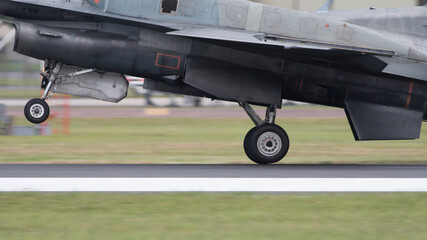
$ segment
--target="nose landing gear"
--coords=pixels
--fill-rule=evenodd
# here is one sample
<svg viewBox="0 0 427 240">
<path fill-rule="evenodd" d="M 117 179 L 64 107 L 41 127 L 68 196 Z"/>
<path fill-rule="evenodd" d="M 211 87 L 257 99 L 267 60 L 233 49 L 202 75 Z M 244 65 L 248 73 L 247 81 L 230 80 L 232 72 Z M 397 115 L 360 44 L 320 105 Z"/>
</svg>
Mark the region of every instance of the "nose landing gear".
<svg viewBox="0 0 427 240">
<path fill-rule="evenodd" d="M 45 70 L 41 74 L 43 78 L 42 84 L 43 86 L 46 79 L 48 81 L 45 87 L 45 90 L 41 99 L 37 98 L 30 100 L 26 105 L 24 109 L 24 114 L 28 121 L 35 124 L 39 124 L 45 122 L 48 118 L 50 113 L 50 109 L 46 101 L 50 96 L 49 93 L 58 76 L 60 70 L 63 64 L 57 62 L 51 61 L 45 61 Z"/>
<path fill-rule="evenodd" d="M 244 142 L 244 149 L 247 156 L 256 163 L 261 164 L 270 164 L 278 162 L 285 157 L 289 149 L 290 144 L 288 136 L 285 130 L 279 126 L 275 124 L 276 106 L 271 106 L 267 108 L 266 117 L 265 121 L 263 121 L 249 104 L 245 102 L 240 102 L 240 106 L 244 109 L 256 126 L 247 133 Z"/>
</svg>

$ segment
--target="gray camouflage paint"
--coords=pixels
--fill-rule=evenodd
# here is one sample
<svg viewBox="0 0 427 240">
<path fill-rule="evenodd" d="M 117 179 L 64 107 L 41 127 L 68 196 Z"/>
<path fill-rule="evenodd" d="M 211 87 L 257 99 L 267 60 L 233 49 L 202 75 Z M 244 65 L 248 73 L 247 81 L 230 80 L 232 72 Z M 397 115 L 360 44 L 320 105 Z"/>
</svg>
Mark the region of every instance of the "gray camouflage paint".
<svg viewBox="0 0 427 240">
<path fill-rule="evenodd" d="M 162 25 L 175 29 L 188 29 L 206 26 L 221 28 L 229 28 L 249 31 L 255 33 L 263 33 L 281 36 L 291 36 L 295 38 L 359 47 L 395 51 L 399 56 L 421 61 L 427 61 L 427 28 L 421 24 L 427 22 L 427 7 L 417 7 L 397 9 L 386 9 L 351 11 L 332 11 L 324 13 L 303 12 L 255 3 L 243 0 L 179 0 L 177 12 L 170 14 L 164 14 L 160 13 L 161 0 L 26 0 L 8 0 L 15 2 L 33 3 L 67 9 L 73 9 L 77 11 L 98 12 L 108 15 L 120 15 L 127 18 L 132 18 L 138 21 Z"/>
</svg>

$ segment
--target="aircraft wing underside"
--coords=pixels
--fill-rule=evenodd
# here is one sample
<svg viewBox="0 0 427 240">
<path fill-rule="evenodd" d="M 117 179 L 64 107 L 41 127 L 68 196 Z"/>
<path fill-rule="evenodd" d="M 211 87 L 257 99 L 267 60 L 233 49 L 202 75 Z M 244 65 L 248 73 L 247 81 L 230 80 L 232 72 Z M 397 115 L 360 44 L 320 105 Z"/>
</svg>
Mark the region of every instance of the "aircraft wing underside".
<svg viewBox="0 0 427 240">
<path fill-rule="evenodd" d="M 205 28 L 201 29 L 196 29 L 184 30 L 168 32 L 168 34 L 187 37 L 211 39 L 255 44 L 275 46 L 279 46 L 288 49 L 317 50 L 322 50 L 326 51 L 335 50 L 341 50 L 358 53 L 367 53 L 381 55 L 390 57 L 395 55 L 394 51 L 378 49 L 374 49 L 352 46 L 342 45 L 323 42 L 319 42 L 307 40 L 266 34 L 261 33 L 255 34 L 243 31 L 218 29 Z"/>
<path fill-rule="evenodd" d="M 288 54 L 328 60 L 339 59 L 339 61 L 344 60 L 355 67 L 362 69 L 362 71 L 373 73 L 383 73 L 427 81 L 427 63 L 420 62 L 396 57 L 396 52 L 389 50 L 367 48 L 313 41 L 305 39 L 300 39 L 271 35 L 260 33 L 251 33 L 237 30 L 233 31 L 214 28 L 195 29 L 172 31 L 167 34 L 208 41 L 218 41 L 223 42 L 223 45 L 235 48 L 236 45 L 243 44 L 250 46 L 258 45 L 259 48 L 265 48 L 266 51 L 260 54 L 273 55 L 276 57 L 284 56 Z M 272 49 L 272 54 L 268 54 L 268 49 Z"/>
</svg>

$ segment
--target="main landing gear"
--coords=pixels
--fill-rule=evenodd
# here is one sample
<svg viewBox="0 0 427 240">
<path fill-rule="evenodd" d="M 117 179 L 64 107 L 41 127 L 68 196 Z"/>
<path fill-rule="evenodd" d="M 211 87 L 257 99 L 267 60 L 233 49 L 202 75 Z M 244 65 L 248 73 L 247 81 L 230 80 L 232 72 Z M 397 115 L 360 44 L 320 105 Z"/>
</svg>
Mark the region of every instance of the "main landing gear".
<svg viewBox="0 0 427 240">
<path fill-rule="evenodd" d="M 239 102 L 240 106 L 244 109 L 256 126 L 248 132 L 244 140 L 244 149 L 247 156 L 256 163 L 261 164 L 270 164 L 278 162 L 285 157 L 289 149 L 290 143 L 287 133 L 279 126 L 275 124 L 275 119 L 277 107 L 273 105 L 267 108 L 265 121 L 263 121 L 249 104 L 245 102 Z"/>
</svg>

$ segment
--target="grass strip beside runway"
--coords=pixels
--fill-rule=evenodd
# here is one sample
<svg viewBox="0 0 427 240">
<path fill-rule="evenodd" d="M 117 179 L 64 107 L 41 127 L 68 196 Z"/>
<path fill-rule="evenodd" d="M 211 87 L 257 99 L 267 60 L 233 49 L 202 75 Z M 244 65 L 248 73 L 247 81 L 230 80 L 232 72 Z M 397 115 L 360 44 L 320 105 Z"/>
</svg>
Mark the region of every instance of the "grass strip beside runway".
<svg viewBox="0 0 427 240">
<path fill-rule="evenodd" d="M 250 163 L 244 153 L 242 145 L 243 139 L 247 131 L 253 127 L 249 120 L 237 119 L 171 119 L 72 119 L 71 135 L 59 135 L 26 137 L 0 136 L 0 163 Z M 387 141 L 355 142 L 346 119 L 281 119 L 277 122 L 287 130 L 291 141 L 291 149 L 283 163 L 427 163 L 427 127 L 423 126 L 422 139 L 415 141 Z M 18 124 L 25 124 L 23 119 L 18 119 Z"/>
<path fill-rule="evenodd" d="M 242 239 L 361 239 L 427 239 L 425 227 L 427 223 L 427 194 L 300 194 L 286 195 L 264 194 L 114 194 L 107 193 L 99 194 L 74 194 L 0 193 L 0 238 L 11 240 L 89 239 L 93 240 L 104 239 Z"/>
</svg>

